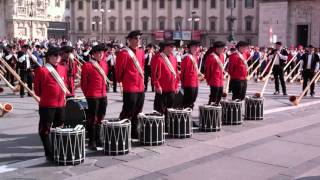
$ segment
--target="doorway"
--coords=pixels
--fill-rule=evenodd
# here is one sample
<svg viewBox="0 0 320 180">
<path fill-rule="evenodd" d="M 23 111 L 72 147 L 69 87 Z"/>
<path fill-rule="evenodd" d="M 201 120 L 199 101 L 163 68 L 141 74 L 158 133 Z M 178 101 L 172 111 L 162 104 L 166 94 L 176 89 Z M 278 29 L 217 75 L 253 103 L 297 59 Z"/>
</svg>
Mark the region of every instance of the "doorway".
<svg viewBox="0 0 320 180">
<path fill-rule="evenodd" d="M 297 45 L 303 45 L 301 46 L 306 47 L 308 44 L 309 29 L 308 25 L 297 25 Z"/>
</svg>

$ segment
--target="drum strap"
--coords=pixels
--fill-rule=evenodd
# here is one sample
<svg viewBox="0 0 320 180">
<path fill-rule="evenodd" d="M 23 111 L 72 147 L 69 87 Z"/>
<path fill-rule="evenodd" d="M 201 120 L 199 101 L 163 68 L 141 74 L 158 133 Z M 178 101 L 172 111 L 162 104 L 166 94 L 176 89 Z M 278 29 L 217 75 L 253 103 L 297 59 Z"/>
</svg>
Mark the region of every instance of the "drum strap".
<svg viewBox="0 0 320 180">
<path fill-rule="evenodd" d="M 132 50 L 130 48 L 126 47 L 124 49 L 126 50 L 131 58 L 139 73 L 142 77 L 143 78 L 144 78 L 144 74 L 142 69 L 136 56 Z"/>
<path fill-rule="evenodd" d="M 192 54 L 188 54 L 189 58 L 190 58 L 192 63 L 198 74 L 200 74 L 200 70 L 199 72 L 198 66 Z"/>
<path fill-rule="evenodd" d="M 50 73 L 54 78 L 58 84 L 65 94 L 70 94 L 70 93 L 61 77 L 57 72 L 53 66 L 51 64 L 47 63 L 46 62 L 45 66 L 48 70 Z"/>
<path fill-rule="evenodd" d="M 214 57 L 222 72 L 225 72 L 224 69 L 223 65 L 221 61 L 221 60 L 218 55 L 217 55 L 213 52 L 212 54 Z"/>
<path fill-rule="evenodd" d="M 175 79 L 176 77 L 177 76 L 175 71 L 168 57 L 168 56 L 163 53 L 160 53 L 161 56 L 164 60 L 167 66 L 171 72 L 174 76 Z"/>
<path fill-rule="evenodd" d="M 92 64 L 99 73 L 103 78 L 105 82 L 109 82 L 107 81 L 107 77 L 105 73 L 97 61 L 93 60 L 90 60 L 90 64 L 91 62 Z"/>
<path fill-rule="evenodd" d="M 235 52 L 238 54 L 241 60 L 245 66 L 246 68 L 246 70 L 248 70 L 248 66 L 247 61 L 239 51 Z M 251 57 L 247 58 L 250 59 L 250 58 Z"/>
</svg>

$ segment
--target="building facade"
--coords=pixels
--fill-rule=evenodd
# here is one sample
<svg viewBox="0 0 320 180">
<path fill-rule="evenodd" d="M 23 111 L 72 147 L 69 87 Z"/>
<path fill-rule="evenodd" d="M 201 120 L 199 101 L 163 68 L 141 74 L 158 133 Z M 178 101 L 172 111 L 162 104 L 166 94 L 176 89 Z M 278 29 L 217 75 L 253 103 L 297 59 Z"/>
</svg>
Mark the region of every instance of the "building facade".
<svg viewBox="0 0 320 180">
<path fill-rule="evenodd" d="M 258 44 L 259 6 L 259 0 L 236 0 L 233 9 L 231 7 L 233 0 L 67 0 L 70 13 L 70 17 L 66 17 L 66 21 L 70 21 L 71 25 L 71 34 L 72 40 L 83 39 L 112 40 L 118 40 L 123 41 L 128 32 L 135 29 L 139 29 L 144 32 L 143 39 L 144 44 L 167 39 L 182 40 L 201 40 L 204 44 L 208 45 L 218 40 L 226 41 L 232 30 L 231 21 L 232 17 L 236 17 L 233 28 L 236 40 L 245 40 L 254 44 Z M 233 14 L 231 17 L 231 8 Z"/>
<path fill-rule="evenodd" d="M 0 37 L 10 39 L 15 37 L 27 39 L 46 39 L 48 36 L 48 30 L 50 22 L 64 22 L 65 19 L 64 16 L 69 16 L 65 10 L 65 0 L 0 0 Z"/>
</svg>

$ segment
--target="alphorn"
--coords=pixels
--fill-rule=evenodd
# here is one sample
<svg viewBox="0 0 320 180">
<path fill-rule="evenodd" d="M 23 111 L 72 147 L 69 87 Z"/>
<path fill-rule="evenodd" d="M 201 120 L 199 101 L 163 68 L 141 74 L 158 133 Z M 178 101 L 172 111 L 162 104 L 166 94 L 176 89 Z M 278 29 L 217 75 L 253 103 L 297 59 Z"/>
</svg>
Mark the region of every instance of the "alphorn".
<svg viewBox="0 0 320 180">
<path fill-rule="evenodd" d="M 291 63 L 296 60 L 297 53 L 285 66 L 283 70 L 284 71 L 288 68 Z"/>
<path fill-rule="evenodd" d="M 266 78 L 266 79 L 263 86 L 262 90 L 260 92 L 256 93 L 255 94 L 254 96 L 258 98 L 263 97 L 263 95 L 268 83 L 268 81 L 270 78 L 272 71 L 270 70 L 267 75 Z M 271 69 L 272 69 L 275 63 L 274 59 L 272 62 Z"/>
<path fill-rule="evenodd" d="M 249 72 L 251 69 L 252 68 L 253 68 L 255 64 L 259 61 L 260 57 L 258 58 L 249 66 L 247 71 Z M 246 60 L 248 61 L 251 57 L 250 57 Z"/>
<path fill-rule="evenodd" d="M 10 64 L 7 64 L 1 57 L 0 60 L 5 66 L 9 71 L 19 82 L 28 92 L 37 102 L 40 102 L 40 98 L 31 90 L 29 88 L 21 79 L 21 77 L 8 65 Z"/>
<path fill-rule="evenodd" d="M 16 88 L 13 86 L 11 84 L 3 75 L 2 73 L 3 73 L 0 69 L 0 77 L 6 84 L 13 92 L 16 92 Z"/>
<path fill-rule="evenodd" d="M 260 74 L 259 79 L 262 80 L 263 80 L 265 74 L 271 64 L 272 60 L 270 60 L 267 64 L 262 73 Z"/>
<path fill-rule="evenodd" d="M 298 77 L 301 73 L 299 71 L 290 81 L 290 83 L 293 83 Z"/>
<path fill-rule="evenodd" d="M 314 76 L 310 82 L 308 84 L 300 95 L 299 97 L 294 96 L 290 96 L 289 99 L 289 100 L 293 105 L 298 106 L 301 100 L 310 88 L 312 84 L 313 83 L 319 80 L 320 76 L 319 73 L 320 75 L 320 71 L 318 71 Z"/>
<path fill-rule="evenodd" d="M 222 95 L 222 97 L 227 97 L 228 95 L 229 87 L 230 79 L 230 75 L 228 75 L 227 78 L 226 86 L 225 90 Z"/>
<path fill-rule="evenodd" d="M 2 73 L 7 73 L 6 69 L 1 65 L 0 64 L 0 69 L 4 72 Z"/>
<path fill-rule="evenodd" d="M 301 60 L 298 64 L 297 62 L 297 64 L 290 72 L 284 79 L 286 82 L 288 79 L 298 67 L 299 67 L 302 62 Z"/>
<path fill-rule="evenodd" d="M 250 73 L 252 74 L 249 74 L 249 77 L 248 75 L 247 80 L 250 80 L 253 76 L 255 72 L 256 74 L 256 72 L 260 67 L 263 61 L 259 62 L 259 63 L 255 69 Z"/>
</svg>

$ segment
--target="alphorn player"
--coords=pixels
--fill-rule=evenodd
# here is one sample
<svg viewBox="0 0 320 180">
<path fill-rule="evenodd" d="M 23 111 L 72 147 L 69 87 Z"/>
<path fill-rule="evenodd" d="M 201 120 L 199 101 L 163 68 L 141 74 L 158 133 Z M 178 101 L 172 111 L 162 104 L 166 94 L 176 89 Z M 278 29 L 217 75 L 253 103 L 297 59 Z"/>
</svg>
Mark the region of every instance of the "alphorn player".
<svg viewBox="0 0 320 180">
<path fill-rule="evenodd" d="M 282 47 L 282 43 L 280 42 L 276 42 L 275 45 L 275 49 L 269 54 L 269 58 L 273 60 L 274 60 L 274 66 L 272 70 L 273 71 L 275 86 L 275 90 L 274 95 L 278 95 L 280 93 L 279 90 L 279 79 L 281 84 L 283 95 L 287 95 L 286 88 L 286 86 L 284 78 L 284 74 L 283 69 L 288 58 L 288 52 L 284 49 Z"/>
<path fill-rule="evenodd" d="M 198 66 L 199 62 L 197 61 L 199 60 L 200 42 L 196 41 L 191 41 L 188 45 L 189 52 L 185 55 L 181 62 L 181 73 L 180 78 L 181 76 L 181 84 L 184 91 L 183 100 L 183 107 L 185 108 L 189 107 L 189 108 L 193 109 L 194 105 L 194 101 L 195 102 L 198 95 L 198 90 L 199 82 L 198 78 L 200 74 L 200 72 Z"/>
<path fill-rule="evenodd" d="M 73 59 L 75 58 L 73 54 L 74 48 L 70 46 L 65 46 L 61 47 L 61 60 L 60 65 L 63 65 L 65 68 L 67 72 L 67 78 L 66 83 L 67 81 L 67 87 L 70 93 L 68 95 L 67 93 L 67 98 L 74 97 L 75 95 L 75 88 L 74 81 L 78 72 L 77 65 L 78 67 L 78 63 Z"/>
<path fill-rule="evenodd" d="M 320 60 L 318 54 L 317 55 L 314 51 L 314 47 L 311 45 L 310 45 L 306 48 L 306 52 L 302 55 L 301 61 L 303 62 L 300 65 L 300 73 L 302 70 L 303 84 L 303 88 L 304 90 L 308 83 L 312 79 L 317 71 L 319 71 L 319 66 Z M 310 89 L 310 95 L 313 96 L 315 95 L 314 89 L 315 87 L 315 83 L 312 83 Z M 305 95 L 308 93 L 306 92 L 307 93 L 303 95 Z"/>
<path fill-rule="evenodd" d="M 155 88 L 154 110 L 158 111 L 160 113 L 166 115 L 167 108 L 172 108 L 175 98 L 175 96 L 178 92 L 179 75 L 178 72 L 178 64 L 177 60 L 173 54 L 173 52 L 175 45 L 175 41 L 166 41 L 159 44 L 160 50 L 153 58 L 151 62 L 152 78 Z"/>
<path fill-rule="evenodd" d="M 248 53 L 249 47 L 249 43 L 243 41 L 239 41 L 236 46 L 237 50 L 232 54 L 230 56 L 227 70 L 230 76 L 230 87 L 232 94 L 232 100 L 238 100 L 236 99 L 242 100 L 245 98 L 247 87 L 247 82 L 248 68 L 247 59 L 249 58 L 250 54 Z"/>
<path fill-rule="evenodd" d="M 81 88 L 86 99 L 88 104 L 88 124 L 89 146 L 88 146 L 90 150 L 97 150 L 96 146 L 101 147 L 102 143 L 100 139 L 100 130 L 101 124 L 106 112 L 107 104 L 107 98 L 106 85 L 108 70 L 108 66 L 106 61 L 102 60 L 104 50 L 105 50 L 104 46 L 101 44 L 93 47 L 90 52 L 91 59 L 82 66 L 81 81 Z"/>
<path fill-rule="evenodd" d="M 49 137 L 51 125 L 53 128 L 63 126 L 65 118 L 65 98 L 68 91 L 66 87 L 66 71 L 64 66 L 58 65 L 61 58 L 59 54 L 60 53 L 60 49 L 56 47 L 50 47 L 45 55 L 47 64 L 35 72 L 34 87 L 35 94 L 40 97 L 39 108 L 40 121 L 39 124 L 39 133 L 44 149 L 47 160 L 52 161 L 53 157 L 50 139 Z"/>
<path fill-rule="evenodd" d="M 213 51 L 212 53 L 207 55 L 206 57 L 205 64 L 205 78 L 207 82 L 207 83 L 210 87 L 210 91 L 209 100 L 208 104 L 215 103 L 213 104 L 218 105 L 221 99 L 223 94 L 224 76 L 224 55 L 223 55 L 225 48 L 225 43 L 221 42 L 222 41 L 218 41 L 213 43 Z"/>
<path fill-rule="evenodd" d="M 128 47 L 126 47 L 121 50 L 116 58 L 116 62 L 115 66 L 116 70 L 116 78 L 119 83 L 122 83 L 123 89 L 123 103 L 122 110 L 120 114 L 120 119 L 124 119 L 127 118 L 131 119 L 132 126 L 131 135 L 133 139 L 138 139 L 138 122 L 137 115 L 141 112 L 143 108 L 145 95 L 144 92 L 144 50 L 139 48 L 141 41 L 141 37 L 142 33 L 138 30 L 136 30 L 129 33 L 127 37 Z"/>
</svg>

